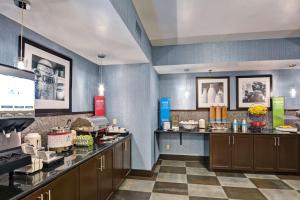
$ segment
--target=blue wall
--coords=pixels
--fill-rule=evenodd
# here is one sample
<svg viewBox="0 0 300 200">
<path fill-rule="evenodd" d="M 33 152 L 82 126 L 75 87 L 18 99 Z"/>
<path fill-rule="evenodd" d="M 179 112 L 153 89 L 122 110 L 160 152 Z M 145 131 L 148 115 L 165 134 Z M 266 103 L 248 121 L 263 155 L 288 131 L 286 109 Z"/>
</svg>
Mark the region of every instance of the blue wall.
<svg viewBox="0 0 300 200">
<path fill-rule="evenodd" d="M 30 30 L 25 28 L 24 36 L 40 44 L 69 57 L 73 60 L 73 73 L 72 80 L 73 78 L 72 99 L 72 111 L 76 112 L 93 111 L 93 97 L 98 94 L 98 66 L 82 57 L 67 49 Z M 0 63 L 12 66 L 14 65 L 18 57 L 18 38 L 20 34 L 20 25 L 17 23 L 0 14 Z"/>
<path fill-rule="evenodd" d="M 147 35 L 140 20 L 133 4 L 132 0 L 110 0 L 112 4 L 119 14 L 128 28 L 132 35 L 138 43 L 141 48 L 144 52 L 150 63 L 152 62 L 151 44 Z M 138 35 L 136 29 L 136 22 L 138 23 L 141 28 L 141 36 Z"/>
<path fill-rule="evenodd" d="M 160 97 L 171 97 L 171 109 L 175 110 L 188 109 L 196 110 L 196 77 L 225 76 L 230 76 L 230 108 L 234 110 L 236 107 L 236 80 L 235 76 L 259 75 L 262 74 L 273 74 L 273 96 L 286 96 L 286 109 L 300 109 L 300 88 L 299 90 L 300 82 L 300 69 L 287 69 L 285 70 L 263 71 L 249 71 L 227 72 L 203 73 L 178 74 L 160 75 L 159 78 L 159 91 Z M 292 86 L 298 89 L 296 98 L 290 98 L 289 94 L 289 90 Z M 190 93 L 190 95 L 187 99 L 184 95 L 185 87 L 187 81 L 187 87 Z"/>
<path fill-rule="evenodd" d="M 300 38 L 288 38 L 286 39 L 276 39 L 254 40 L 243 41 L 221 42 L 204 43 L 198 44 L 178 45 L 174 45 L 159 47 L 154 47 L 152 50 L 153 55 L 152 56 L 154 65 L 165 65 L 188 64 L 211 63 L 218 63 L 240 61 L 272 60 L 295 59 L 300 59 Z"/>
<path fill-rule="evenodd" d="M 135 64 L 133 65 L 117 65 L 104 67 L 103 73 L 105 87 L 106 105 L 106 111 L 108 119 L 111 120 L 117 117 L 119 125 L 128 128 L 133 135 L 132 150 L 132 165 L 133 169 L 138 169 L 151 170 L 153 163 L 153 132 L 156 127 L 157 117 L 156 115 L 157 105 L 154 103 L 158 101 L 158 78 L 156 73 L 150 64 Z"/>
</svg>

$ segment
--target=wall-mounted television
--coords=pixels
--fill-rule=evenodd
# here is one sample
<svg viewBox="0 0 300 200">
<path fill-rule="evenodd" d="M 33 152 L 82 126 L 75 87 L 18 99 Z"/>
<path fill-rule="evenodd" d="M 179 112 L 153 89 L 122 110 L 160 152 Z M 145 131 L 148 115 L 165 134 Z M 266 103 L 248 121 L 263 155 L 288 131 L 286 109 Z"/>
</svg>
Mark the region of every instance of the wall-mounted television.
<svg viewBox="0 0 300 200">
<path fill-rule="evenodd" d="M 23 112 L 34 111 L 35 95 L 35 83 L 34 74 L 31 72 L 16 69 L 11 67 L 0 65 L 0 113 L 11 112 Z"/>
</svg>

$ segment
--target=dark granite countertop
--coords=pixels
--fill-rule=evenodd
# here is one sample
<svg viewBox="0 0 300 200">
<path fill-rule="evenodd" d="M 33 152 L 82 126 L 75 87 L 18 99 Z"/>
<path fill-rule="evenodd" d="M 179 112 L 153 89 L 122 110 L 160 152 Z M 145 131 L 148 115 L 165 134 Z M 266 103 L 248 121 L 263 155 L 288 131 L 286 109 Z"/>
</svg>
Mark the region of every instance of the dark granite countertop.
<svg viewBox="0 0 300 200">
<path fill-rule="evenodd" d="M 124 137 L 119 137 L 119 139 L 112 143 L 103 144 L 99 145 L 95 144 L 94 146 L 89 147 L 81 147 L 79 148 L 75 147 L 70 151 L 66 153 L 63 153 L 64 157 L 64 161 L 53 166 L 54 167 L 44 169 L 31 175 L 27 175 L 23 174 L 15 173 L 14 178 L 12 185 L 9 185 L 9 178 L 7 174 L 0 175 L 0 200 L 14 199 L 13 200 L 22 198 L 36 190 L 46 185 L 58 177 L 64 174 L 70 170 L 78 166 L 93 157 L 111 147 L 115 144 L 120 142 L 132 136 L 130 134 Z"/>
<path fill-rule="evenodd" d="M 262 132 L 253 132 L 249 131 L 246 133 L 241 132 L 241 131 L 236 132 L 232 132 L 234 131 L 230 129 L 226 130 L 216 130 L 202 129 L 198 129 L 188 130 L 180 128 L 179 131 L 167 130 L 169 131 L 159 130 L 159 129 L 154 132 L 157 133 L 165 133 L 174 134 L 178 133 L 189 134 L 226 134 L 269 134 L 297 134 L 299 133 L 283 132 L 282 132 L 270 129 L 263 130 Z"/>
</svg>

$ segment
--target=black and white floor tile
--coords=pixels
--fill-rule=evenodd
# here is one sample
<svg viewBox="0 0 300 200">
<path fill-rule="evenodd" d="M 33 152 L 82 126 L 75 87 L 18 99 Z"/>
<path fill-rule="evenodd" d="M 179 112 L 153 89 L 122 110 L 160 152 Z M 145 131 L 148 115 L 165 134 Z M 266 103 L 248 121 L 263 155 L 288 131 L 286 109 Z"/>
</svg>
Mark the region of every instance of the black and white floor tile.
<svg viewBox="0 0 300 200">
<path fill-rule="evenodd" d="M 212 172 L 207 169 L 207 163 L 198 161 L 160 160 L 156 167 L 154 177 L 128 177 L 124 182 L 117 193 L 111 198 L 114 200 L 212 200 L 229 199 L 252 200 L 300 200 L 300 176 L 292 175 L 253 174 L 245 173 L 217 172 Z"/>
</svg>

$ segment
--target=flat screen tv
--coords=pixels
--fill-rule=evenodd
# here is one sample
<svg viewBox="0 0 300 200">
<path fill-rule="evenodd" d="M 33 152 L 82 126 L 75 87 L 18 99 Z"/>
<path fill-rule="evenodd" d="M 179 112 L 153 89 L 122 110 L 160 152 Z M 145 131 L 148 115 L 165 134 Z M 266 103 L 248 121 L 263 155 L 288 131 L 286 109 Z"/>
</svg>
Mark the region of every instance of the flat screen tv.
<svg viewBox="0 0 300 200">
<path fill-rule="evenodd" d="M 35 89 L 34 74 L 30 72 L 19 70 L 15 68 L 0 65 L 0 113 L 6 112 L 19 111 L 17 112 L 28 111 L 34 111 L 35 95 Z"/>
</svg>

